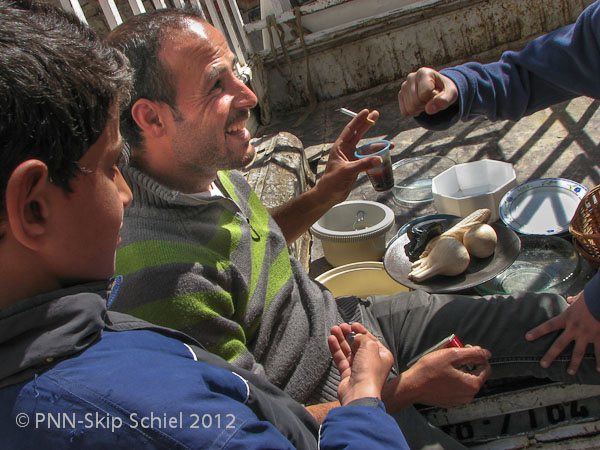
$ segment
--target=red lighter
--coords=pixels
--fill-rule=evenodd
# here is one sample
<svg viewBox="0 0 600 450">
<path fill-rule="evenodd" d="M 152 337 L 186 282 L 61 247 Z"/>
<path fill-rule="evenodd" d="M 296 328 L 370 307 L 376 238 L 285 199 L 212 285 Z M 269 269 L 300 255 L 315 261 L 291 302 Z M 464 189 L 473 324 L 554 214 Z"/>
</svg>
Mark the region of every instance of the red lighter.
<svg viewBox="0 0 600 450">
<path fill-rule="evenodd" d="M 455 334 L 451 334 L 451 335 L 447 337 L 433 346 L 429 348 L 412 359 L 408 362 L 407 367 L 411 367 L 413 365 L 421 358 L 427 354 L 440 349 L 453 347 L 457 347 L 462 348 L 464 346 L 459 339 Z"/>
</svg>

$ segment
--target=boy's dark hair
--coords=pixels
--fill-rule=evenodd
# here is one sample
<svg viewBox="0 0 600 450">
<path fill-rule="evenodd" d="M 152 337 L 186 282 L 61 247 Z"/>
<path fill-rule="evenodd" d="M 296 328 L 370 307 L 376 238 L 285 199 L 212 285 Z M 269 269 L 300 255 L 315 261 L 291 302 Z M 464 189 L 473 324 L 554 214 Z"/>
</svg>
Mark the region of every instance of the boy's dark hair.
<svg viewBox="0 0 600 450">
<path fill-rule="evenodd" d="M 110 32 L 106 38 L 107 42 L 120 50 L 128 57 L 134 72 L 132 97 L 130 103 L 121 116 L 121 133 L 132 150 L 131 159 L 132 165 L 136 165 L 136 152 L 141 151 L 142 141 L 141 130 L 131 116 L 131 108 L 138 99 L 143 98 L 168 105 L 173 110 L 176 120 L 179 114 L 176 104 L 176 89 L 173 82 L 173 75 L 170 70 L 161 63 L 159 56 L 165 37 L 171 31 L 185 28 L 187 21 L 192 20 L 207 23 L 199 12 L 190 7 L 183 9 L 161 9 L 130 17 L 123 23 Z"/>
<path fill-rule="evenodd" d="M 102 42 L 89 28 L 73 15 L 49 4 L 27 0 L 16 1 L 0 0 L 0 161 L 0 214 L 4 214 L 6 187 L 10 175 L 19 164 L 29 159 L 39 159 L 47 165 L 52 182 L 69 192 L 69 182 L 78 172 L 77 163 L 103 132 L 115 106 L 127 102 L 131 84 L 131 71 L 127 59 L 117 50 Z"/>
</svg>

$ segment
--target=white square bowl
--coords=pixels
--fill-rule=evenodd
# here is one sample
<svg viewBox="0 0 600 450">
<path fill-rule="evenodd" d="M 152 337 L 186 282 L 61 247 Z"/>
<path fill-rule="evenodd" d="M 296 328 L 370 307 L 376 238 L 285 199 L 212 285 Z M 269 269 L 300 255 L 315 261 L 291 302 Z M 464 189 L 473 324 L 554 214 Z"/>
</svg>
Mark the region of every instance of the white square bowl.
<svg viewBox="0 0 600 450">
<path fill-rule="evenodd" d="M 483 160 L 455 165 L 432 179 L 432 191 L 435 207 L 439 213 L 451 214 L 463 217 L 478 209 L 487 208 L 491 211 L 490 223 L 499 219 L 499 203 L 505 193 L 517 185 L 516 174 L 512 164 L 505 162 L 493 160 Z"/>
</svg>

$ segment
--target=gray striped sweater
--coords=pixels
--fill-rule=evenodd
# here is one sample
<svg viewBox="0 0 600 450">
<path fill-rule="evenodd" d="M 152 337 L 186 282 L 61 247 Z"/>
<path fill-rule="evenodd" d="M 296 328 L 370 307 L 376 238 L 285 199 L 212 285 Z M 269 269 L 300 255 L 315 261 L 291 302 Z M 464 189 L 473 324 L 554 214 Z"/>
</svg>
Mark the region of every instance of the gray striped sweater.
<svg viewBox="0 0 600 450">
<path fill-rule="evenodd" d="M 126 168 L 123 173 L 133 192 L 134 200 L 124 215 L 123 242 L 118 251 L 116 274 L 125 277 L 120 294 L 110 307 L 157 324 L 186 332 L 198 340 L 212 352 L 240 367 L 265 374 L 269 380 L 287 392 L 298 401 L 307 403 L 328 376 L 331 360 L 326 341 L 330 326 L 341 320 L 331 293 L 319 284 L 311 280 L 301 264 L 289 255 L 283 234 L 239 172 L 220 172 L 217 184 L 226 197 L 204 200 L 167 189 L 134 168 Z"/>
</svg>

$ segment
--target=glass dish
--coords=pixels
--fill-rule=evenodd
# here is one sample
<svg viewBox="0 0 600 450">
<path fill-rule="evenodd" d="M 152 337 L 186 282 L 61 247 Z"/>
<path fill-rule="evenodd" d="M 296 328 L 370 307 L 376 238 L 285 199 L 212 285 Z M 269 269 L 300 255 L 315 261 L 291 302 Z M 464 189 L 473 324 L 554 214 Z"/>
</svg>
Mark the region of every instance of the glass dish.
<svg viewBox="0 0 600 450">
<path fill-rule="evenodd" d="M 415 204 L 433 201 L 433 197 L 431 189 L 432 178 L 440 174 L 456 164 L 454 160 L 446 156 L 430 155 L 425 155 L 416 157 L 404 159 L 393 164 L 392 168 L 394 176 L 395 184 L 392 190 L 395 199 L 401 203 L 406 204 Z"/>
<path fill-rule="evenodd" d="M 564 294 L 570 285 L 577 277 L 581 269 L 581 259 L 571 242 L 565 239 L 553 236 L 521 235 L 521 252 L 513 264 L 494 278 L 476 287 L 477 292 L 482 295 L 499 294 L 511 294 L 519 291 L 546 292 L 552 292 Z"/>
</svg>

